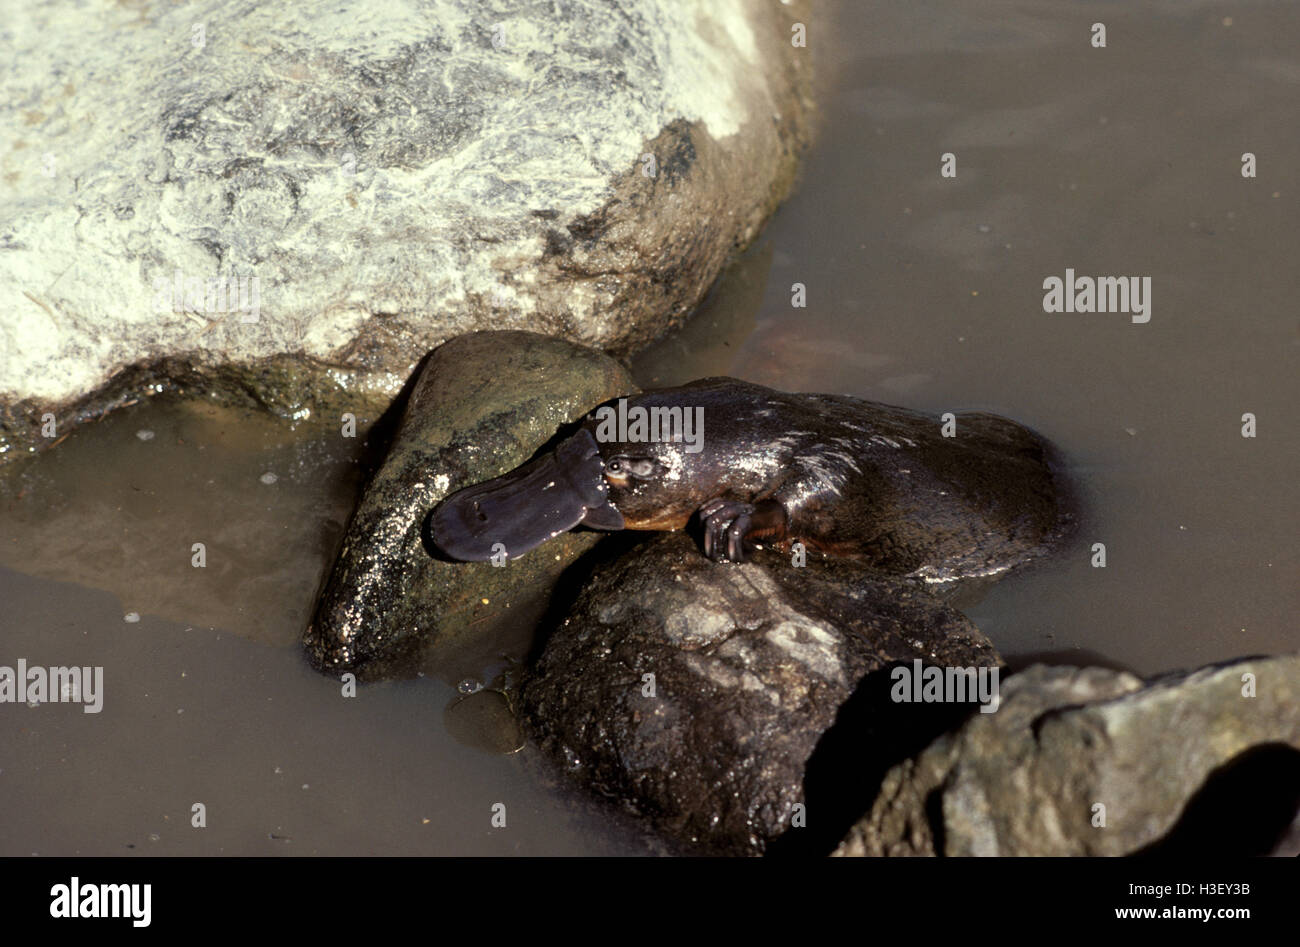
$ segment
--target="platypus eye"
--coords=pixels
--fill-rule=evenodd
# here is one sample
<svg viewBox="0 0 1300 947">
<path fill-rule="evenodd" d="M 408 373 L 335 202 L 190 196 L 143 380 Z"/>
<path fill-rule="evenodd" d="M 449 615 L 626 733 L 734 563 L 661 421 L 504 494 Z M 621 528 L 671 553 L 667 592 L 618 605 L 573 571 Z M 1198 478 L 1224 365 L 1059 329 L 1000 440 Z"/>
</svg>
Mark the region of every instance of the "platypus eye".
<svg viewBox="0 0 1300 947">
<path fill-rule="evenodd" d="M 647 479 L 655 475 L 659 466 L 653 459 L 641 457 L 632 457 L 620 455 L 610 459 L 605 464 L 606 470 L 610 475 L 622 478 L 630 476 L 640 479 Z"/>
</svg>

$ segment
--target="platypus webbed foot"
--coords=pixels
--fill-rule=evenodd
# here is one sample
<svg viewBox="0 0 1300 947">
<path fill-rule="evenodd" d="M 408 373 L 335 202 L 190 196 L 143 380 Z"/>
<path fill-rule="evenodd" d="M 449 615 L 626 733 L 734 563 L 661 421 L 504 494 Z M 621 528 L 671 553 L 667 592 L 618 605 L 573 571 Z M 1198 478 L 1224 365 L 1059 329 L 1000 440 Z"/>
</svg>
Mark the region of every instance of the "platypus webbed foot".
<svg viewBox="0 0 1300 947">
<path fill-rule="evenodd" d="M 780 503 L 770 499 L 761 501 L 757 504 L 714 498 L 700 507 L 698 514 L 704 533 L 703 538 L 705 555 L 716 562 L 725 559 L 735 562 L 745 562 L 744 543 L 746 539 L 773 538 L 784 538 L 786 513 Z"/>
</svg>

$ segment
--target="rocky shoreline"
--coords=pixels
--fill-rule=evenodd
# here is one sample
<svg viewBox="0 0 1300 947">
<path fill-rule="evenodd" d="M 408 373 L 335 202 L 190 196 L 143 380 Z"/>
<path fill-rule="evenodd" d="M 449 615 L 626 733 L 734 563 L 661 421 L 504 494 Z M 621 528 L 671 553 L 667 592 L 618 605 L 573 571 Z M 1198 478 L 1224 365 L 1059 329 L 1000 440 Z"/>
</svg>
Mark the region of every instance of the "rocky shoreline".
<svg viewBox="0 0 1300 947">
<path fill-rule="evenodd" d="M 589 406 L 635 389 L 617 362 L 591 350 L 528 333 L 476 333 L 451 341 L 432 354 L 413 392 L 393 445 L 359 505 L 305 642 L 315 665 L 328 673 L 357 672 L 363 679 L 440 672 L 455 651 L 499 624 L 533 620 L 539 628 L 526 661 L 498 693 L 499 745 L 517 750 L 520 727 L 561 779 L 633 816 L 685 852 L 718 854 L 929 855 L 1130 854 L 1173 841 L 1177 820 L 1208 783 L 1263 753 L 1263 769 L 1287 775 L 1287 753 L 1300 748 L 1297 656 L 1255 659 L 1149 681 L 1108 669 L 1034 666 L 1012 675 L 980 629 L 920 580 L 878 573 L 846 560 L 812 556 L 799 569 L 775 550 L 762 550 L 744 564 L 711 562 L 690 533 L 608 534 L 579 528 L 508 564 L 442 561 L 421 532 L 429 510 L 446 494 L 509 470 L 553 444 Z M 955 669 L 970 686 L 964 694 L 950 694 Z"/>
</svg>

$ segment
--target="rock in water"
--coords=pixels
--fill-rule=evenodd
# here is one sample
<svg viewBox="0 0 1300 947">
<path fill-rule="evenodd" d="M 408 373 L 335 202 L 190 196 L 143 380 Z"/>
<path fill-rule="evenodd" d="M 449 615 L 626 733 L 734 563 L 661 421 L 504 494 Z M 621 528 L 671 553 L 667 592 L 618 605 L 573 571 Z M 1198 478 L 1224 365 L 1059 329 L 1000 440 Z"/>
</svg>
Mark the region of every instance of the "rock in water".
<svg viewBox="0 0 1300 947">
<path fill-rule="evenodd" d="M 1155 846 L 1199 805 L 1189 806 L 1212 778 L 1222 786 L 1236 763 L 1253 773 L 1236 803 L 1215 813 L 1215 821 L 1244 847 L 1256 833 L 1259 810 L 1281 807 L 1274 829 L 1280 832 L 1293 817 L 1300 795 L 1300 655 L 1254 658 L 1143 682 L 1133 675 L 1104 669 L 1034 666 L 1005 680 L 997 713 L 979 714 L 888 774 L 872 807 L 835 852 L 840 855 L 1126 855 Z M 1205 854 L 1209 840 L 1201 834 L 1199 854 Z"/>
<path fill-rule="evenodd" d="M 861 737 L 876 714 L 845 713 L 844 706 L 864 678 L 900 661 L 989 668 L 1000 662 L 990 643 L 966 618 L 932 598 L 917 582 L 876 575 L 846 563 L 826 560 L 799 569 L 769 551 L 744 564 L 717 565 L 702 556 L 689 536 L 670 532 L 654 539 L 596 570 L 522 686 L 524 723 L 545 750 L 586 786 L 627 806 L 693 850 L 757 855 L 784 835 L 796 850 L 799 832 L 821 833 L 833 823 L 840 782 L 861 783 Z M 848 775 L 838 769 L 845 743 L 856 750 Z M 876 749 L 884 755 L 894 750 L 893 735 L 882 735 Z M 796 805 L 806 806 L 806 827 L 799 827 Z M 833 726 L 842 731 L 838 741 L 823 739 Z M 860 804 L 840 827 L 841 834 L 861 810 Z M 867 687 L 872 702 L 880 697 L 880 687 Z M 943 728 L 927 732 L 921 746 Z"/>
<path fill-rule="evenodd" d="M 371 479 L 347 529 L 341 549 L 321 595 L 304 643 L 315 665 L 328 672 L 356 671 L 369 678 L 411 673 L 422 651 L 456 642 L 473 625 L 475 635 L 487 635 L 497 623 L 527 623 L 527 609 L 540 609 L 560 572 L 598 539 L 598 532 L 565 532 L 542 551 L 506 565 L 450 563 L 431 558 L 421 536 L 428 512 L 448 491 L 501 474 L 527 460 L 565 425 L 596 403 L 634 388 L 625 368 L 607 355 L 557 339 L 524 332 L 480 332 L 456 338 L 435 350 L 420 375 L 384 463 Z"/>
<path fill-rule="evenodd" d="M 679 323 L 703 296 L 735 247 L 747 244 L 788 189 L 807 128 L 808 50 L 791 46 L 791 28 L 804 6 L 735 0 L 572 0 L 527 4 L 490 0 L 386 0 L 363 7 L 270 1 L 236 6 L 209 0 L 178 6 L 95 5 L 56 0 L 7 18 L 0 78 L 0 136 L 6 143 L 6 195 L 0 199 L 0 457 L 41 444 L 42 414 L 55 414 L 60 427 L 160 387 L 257 383 L 256 373 L 231 378 L 219 370 L 288 354 L 330 382 L 335 370 L 363 374 L 393 398 L 422 355 L 445 339 L 476 329 L 531 329 L 623 354 Z"/>
</svg>

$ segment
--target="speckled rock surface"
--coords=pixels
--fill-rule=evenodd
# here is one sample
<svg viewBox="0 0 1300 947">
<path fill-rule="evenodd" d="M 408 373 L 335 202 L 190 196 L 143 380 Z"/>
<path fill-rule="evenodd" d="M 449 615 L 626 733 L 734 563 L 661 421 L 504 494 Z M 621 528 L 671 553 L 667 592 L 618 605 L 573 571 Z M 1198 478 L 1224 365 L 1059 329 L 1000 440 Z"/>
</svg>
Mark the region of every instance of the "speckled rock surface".
<svg viewBox="0 0 1300 947">
<path fill-rule="evenodd" d="M 831 800 L 846 783 L 856 786 L 862 773 L 844 774 L 837 766 L 847 746 L 856 771 L 873 746 L 884 759 L 894 753 L 899 721 L 909 717 L 919 727 L 924 714 L 885 714 L 887 666 L 919 658 L 940 665 L 993 666 L 1000 662 L 990 643 L 964 616 L 934 600 L 920 585 L 873 575 L 842 562 L 824 559 L 799 569 L 769 550 L 742 565 L 707 561 L 689 535 L 662 534 L 595 571 L 522 685 L 521 704 L 525 725 L 547 754 L 584 786 L 619 802 L 695 852 L 761 854 L 777 839 L 803 851 L 795 836 L 822 831 L 833 821 Z M 805 806 L 806 828 L 793 828 L 796 803 Z M 646 675 L 654 675 L 653 696 L 648 692 Z M 854 708 L 845 707 L 857 687 Z"/>
<path fill-rule="evenodd" d="M 1279 827 L 1291 817 L 1300 798 L 1300 655 L 1244 660 L 1144 682 L 1132 675 L 1103 669 L 1034 666 L 1005 680 L 998 712 L 977 716 L 888 773 L 873 807 L 836 850 L 837 855 L 1127 855 L 1157 844 L 1189 811 L 1205 809 L 1204 800 L 1224 797 L 1202 791 L 1209 777 L 1242 756 L 1262 749 L 1268 754 L 1250 782 L 1243 805 L 1222 805 L 1208 820 L 1242 847 L 1253 833 L 1246 828 L 1261 806 L 1280 803 Z M 1191 850 L 1209 852 L 1209 832 L 1201 825 Z M 1254 696 L 1245 695 L 1247 673 L 1253 677 Z"/>
<path fill-rule="evenodd" d="M 414 389 L 386 458 L 369 483 L 351 521 L 305 637 L 308 654 L 319 669 L 332 673 L 355 671 L 368 679 L 413 673 L 434 649 L 451 647 L 462 637 L 489 633 L 494 623 L 517 621 L 526 624 L 525 607 L 539 607 L 561 571 L 600 538 L 601 533 L 572 531 L 500 568 L 488 563 L 454 563 L 432 559 L 422 539 L 424 520 L 438 500 L 461 487 L 495 477 L 525 462 L 564 426 L 601 401 L 636 389 L 620 363 L 599 352 L 531 332 L 477 332 L 451 340 L 432 353 Z"/>
<path fill-rule="evenodd" d="M 24 10 L 0 23 L 0 129 L 8 145 L 0 159 L 0 456 L 51 442 L 38 431 L 43 413 L 65 425 L 182 375 L 222 386 L 228 377 L 208 370 L 290 354 L 310 365 L 370 374 L 391 400 L 423 354 L 445 339 L 476 329 L 528 328 L 624 355 L 682 319 L 703 296 L 734 248 L 747 243 L 789 188 L 807 127 L 808 51 L 791 46 L 790 29 L 804 5 L 738 0 L 382 0 L 359 7 L 288 2 L 85 5 L 60 0 Z M 209 279 L 241 279 L 219 298 Z"/>
</svg>

